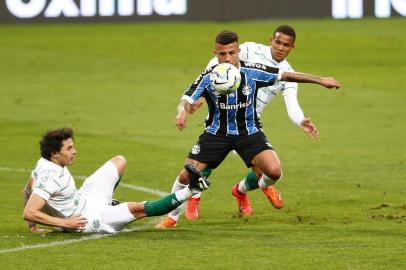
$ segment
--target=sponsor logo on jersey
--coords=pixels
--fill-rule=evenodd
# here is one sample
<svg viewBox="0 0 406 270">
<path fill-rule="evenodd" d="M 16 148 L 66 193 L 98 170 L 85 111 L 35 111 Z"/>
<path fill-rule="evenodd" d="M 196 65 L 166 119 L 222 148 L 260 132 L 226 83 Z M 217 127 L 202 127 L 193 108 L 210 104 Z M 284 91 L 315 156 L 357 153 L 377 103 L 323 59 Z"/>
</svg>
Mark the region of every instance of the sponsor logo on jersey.
<svg viewBox="0 0 406 270">
<path fill-rule="evenodd" d="M 252 93 L 252 88 L 249 86 L 247 85 L 243 87 L 242 92 L 245 96 L 247 96 Z"/>
<path fill-rule="evenodd" d="M 200 145 L 197 144 L 193 146 L 191 150 L 191 153 L 195 155 L 199 153 L 200 153 Z"/>
<path fill-rule="evenodd" d="M 246 102 L 240 102 L 237 104 L 231 104 L 219 103 L 220 110 L 221 109 L 226 109 L 224 110 L 235 109 L 239 109 L 247 107 L 251 105 L 252 103 L 252 99 L 251 99 Z"/>
<path fill-rule="evenodd" d="M 263 64 L 257 63 L 255 63 L 245 62 L 245 66 L 247 67 L 251 67 L 260 69 L 265 70 L 267 69 L 267 66 Z"/>
</svg>

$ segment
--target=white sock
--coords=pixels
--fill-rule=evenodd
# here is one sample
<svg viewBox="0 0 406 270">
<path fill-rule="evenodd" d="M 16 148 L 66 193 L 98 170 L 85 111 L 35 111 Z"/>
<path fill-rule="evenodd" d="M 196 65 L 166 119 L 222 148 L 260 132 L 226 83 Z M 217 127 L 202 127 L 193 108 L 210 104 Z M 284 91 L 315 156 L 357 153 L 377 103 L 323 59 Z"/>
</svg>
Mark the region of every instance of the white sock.
<svg viewBox="0 0 406 270">
<path fill-rule="evenodd" d="M 175 180 L 172 188 L 171 193 L 175 193 L 175 192 L 183 189 L 189 185 L 185 185 L 179 182 L 179 175 Z"/>
<path fill-rule="evenodd" d="M 188 199 L 192 196 L 192 193 L 190 189 L 188 188 L 184 188 L 184 189 L 176 191 L 175 194 L 176 197 L 179 202 L 182 202 Z"/>
<path fill-rule="evenodd" d="M 264 174 L 263 173 L 258 183 L 258 186 L 261 188 L 268 188 L 266 187 L 271 186 L 275 184 L 276 182 L 276 180 L 273 180 L 269 178 L 269 177 Z"/>
<path fill-rule="evenodd" d="M 245 179 L 244 179 L 240 181 L 238 185 L 238 190 L 242 193 L 247 193 L 248 190 L 247 189 L 245 183 Z"/>
<path fill-rule="evenodd" d="M 186 190 L 184 189 L 191 191 L 186 187 L 189 185 L 185 185 L 179 182 L 179 176 L 178 176 L 175 181 L 173 185 L 172 190 L 171 192 L 174 193 L 178 200 L 179 200 L 178 196 L 176 194 L 177 191 Z M 169 217 L 177 222 L 179 219 L 185 204 L 183 202 L 180 206 L 173 210 L 168 214 L 168 218 Z M 180 196 L 182 196 L 181 194 Z"/>
<path fill-rule="evenodd" d="M 200 192 L 196 194 L 191 197 L 192 198 L 199 199 L 201 196 L 201 192 Z"/>
</svg>

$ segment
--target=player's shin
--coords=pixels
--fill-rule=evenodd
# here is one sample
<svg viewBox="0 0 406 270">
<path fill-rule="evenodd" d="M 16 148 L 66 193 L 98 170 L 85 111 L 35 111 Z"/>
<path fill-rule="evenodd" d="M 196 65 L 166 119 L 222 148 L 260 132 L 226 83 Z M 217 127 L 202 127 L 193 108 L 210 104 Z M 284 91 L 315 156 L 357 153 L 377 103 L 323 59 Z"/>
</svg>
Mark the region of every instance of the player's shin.
<svg viewBox="0 0 406 270">
<path fill-rule="evenodd" d="M 207 168 L 205 169 L 201 172 L 201 173 L 203 177 L 208 178 L 209 178 L 209 177 L 211 174 L 212 173 L 212 169 L 211 168 Z M 192 196 L 192 198 L 197 199 L 199 199 L 201 196 L 201 192 L 198 193 Z"/>
<path fill-rule="evenodd" d="M 190 190 L 187 188 L 183 189 L 154 201 L 146 201 L 144 205 L 144 210 L 147 216 L 158 216 L 166 214 L 172 211 L 182 204 L 186 199 L 190 198 L 192 194 Z"/>
<path fill-rule="evenodd" d="M 254 172 L 252 171 L 251 171 L 246 175 L 245 179 L 240 182 L 238 186 L 238 190 L 242 193 L 246 193 L 248 191 L 257 189 L 259 187 L 258 184 L 258 178 Z"/>
<path fill-rule="evenodd" d="M 263 174 L 262 175 L 259 181 L 258 182 L 258 186 L 261 188 L 265 188 L 269 186 L 273 186 L 277 181 L 281 179 L 281 176 L 280 178 L 275 180 L 270 178 L 267 175 Z"/>
<path fill-rule="evenodd" d="M 178 207 L 173 208 L 172 212 L 171 210 L 166 213 L 170 212 L 168 216 L 175 221 L 178 221 L 180 217 L 182 211 L 184 207 L 184 206 L 181 202 L 178 206 Z M 180 184 L 179 177 L 180 176 L 178 176 L 175 181 L 173 185 L 172 190 L 171 192 L 174 193 L 181 190 L 183 190 L 189 185 L 185 185 L 181 183 Z"/>
</svg>

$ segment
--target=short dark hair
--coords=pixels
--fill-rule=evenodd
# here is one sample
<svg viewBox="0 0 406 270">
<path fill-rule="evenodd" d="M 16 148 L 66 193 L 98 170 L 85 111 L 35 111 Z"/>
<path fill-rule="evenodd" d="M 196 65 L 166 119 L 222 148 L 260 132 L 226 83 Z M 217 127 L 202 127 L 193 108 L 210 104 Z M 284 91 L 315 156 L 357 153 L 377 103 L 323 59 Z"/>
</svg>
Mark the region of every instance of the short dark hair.
<svg viewBox="0 0 406 270">
<path fill-rule="evenodd" d="M 279 32 L 289 36 L 293 38 L 293 43 L 295 42 L 296 38 L 296 33 L 293 27 L 292 27 L 288 25 L 282 25 L 278 27 L 277 27 L 273 34 L 274 37 L 276 33 Z"/>
<path fill-rule="evenodd" d="M 73 139 L 73 130 L 70 128 L 59 128 L 61 129 L 50 130 L 45 133 L 40 142 L 40 146 L 41 156 L 46 159 L 49 160 L 51 159 L 51 155 L 60 151 L 62 147 L 63 143 L 63 141 L 68 139 L 71 138 Z"/>
<path fill-rule="evenodd" d="M 217 34 L 217 35 L 215 40 L 216 44 L 227 45 L 236 42 L 240 41 L 239 40 L 237 33 L 231 31 L 225 30 Z"/>
</svg>

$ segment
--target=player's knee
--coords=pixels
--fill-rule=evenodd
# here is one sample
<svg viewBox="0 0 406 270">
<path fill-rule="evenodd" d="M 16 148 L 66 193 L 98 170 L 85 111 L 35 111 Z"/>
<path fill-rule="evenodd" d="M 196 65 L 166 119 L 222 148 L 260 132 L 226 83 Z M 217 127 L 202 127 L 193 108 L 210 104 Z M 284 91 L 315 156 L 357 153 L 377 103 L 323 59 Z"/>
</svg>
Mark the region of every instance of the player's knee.
<svg viewBox="0 0 406 270">
<path fill-rule="evenodd" d="M 264 174 L 268 177 L 274 181 L 276 181 L 280 179 L 282 175 L 282 171 L 280 167 L 281 166 L 275 166 L 273 167 L 272 167 Z"/>
<path fill-rule="evenodd" d="M 189 175 L 186 170 L 182 170 L 180 174 L 179 173 L 178 181 L 182 184 L 187 185 L 189 182 Z"/>
<path fill-rule="evenodd" d="M 122 175 L 126 166 L 126 160 L 124 156 L 120 155 L 117 156 L 111 159 L 111 161 L 116 167 L 120 176 Z"/>
</svg>

